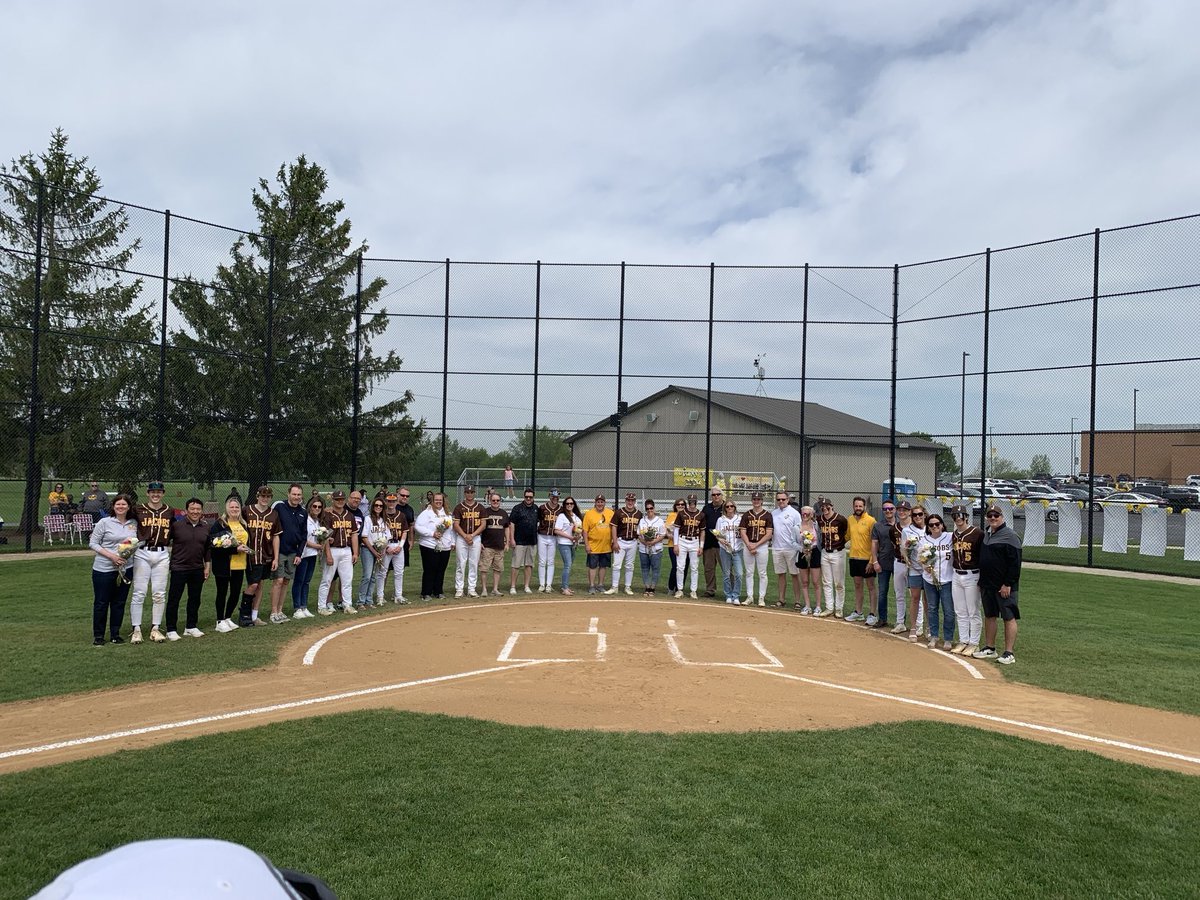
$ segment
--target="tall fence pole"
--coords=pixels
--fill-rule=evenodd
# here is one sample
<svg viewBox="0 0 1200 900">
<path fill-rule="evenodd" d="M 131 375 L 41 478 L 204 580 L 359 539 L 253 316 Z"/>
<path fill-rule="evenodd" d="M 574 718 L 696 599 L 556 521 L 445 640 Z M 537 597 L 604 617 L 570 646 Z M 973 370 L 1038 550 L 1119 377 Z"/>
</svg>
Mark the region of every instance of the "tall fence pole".
<svg viewBox="0 0 1200 900">
<path fill-rule="evenodd" d="M 800 416 L 799 423 L 800 441 L 798 493 L 802 505 L 808 503 L 809 493 L 808 441 L 806 431 L 806 386 L 807 364 L 807 343 L 809 300 L 809 286 L 810 268 L 807 262 L 804 266 L 802 309 L 801 356 L 800 400 Z"/>
<path fill-rule="evenodd" d="M 442 412 L 440 447 L 439 482 L 439 491 L 444 494 L 446 481 L 447 419 L 448 397 L 448 374 L 450 319 L 450 291 L 451 261 L 447 257 L 445 263 L 444 296 L 444 337 L 443 360 Z"/>
<path fill-rule="evenodd" d="M 264 377 L 260 405 L 260 418 L 262 434 L 261 463 L 262 468 L 260 484 L 269 484 L 271 475 L 271 408 L 273 397 L 274 354 L 273 349 L 275 269 L 276 246 L 275 236 L 268 236 L 268 271 L 265 324 L 264 357 Z"/>
<path fill-rule="evenodd" d="M 980 527 L 986 523 L 984 518 L 988 504 L 986 488 L 986 475 L 988 459 L 988 388 L 990 360 L 989 347 L 990 313 L 990 286 L 992 250 L 987 248 L 985 254 L 984 304 L 983 330 L 981 428 L 980 500 Z"/>
<path fill-rule="evenodd" d="M 896 452 L 897 448 L 896 431 L 898 375 L 898 336 L 899 314 L 899 264 L 894 264 L 893 269 L 892 346 L 891 353 L 892 358 L 889 439 L 889 499 L 896 502 Z"/>
<path fill-rule="evenodd" d="M 707 494 L 713 483 L 709 474 L 711 462 L 712 357 L 713 351 L 714 318 L 715 300 L 715 263 L 710 263 L 708 330 L 708 353 L 706 389 L 705 430 L 705 453 L 703 483 L 703 493 Z"/>
<path fill-rule="evenodd" d="M 1096 228 L 1094 232 L 1093 263 L 1092 322 L 1091 364 L 1090 369 L 1090 408 L 1088 470 L 1089 476 L 1087 510 L 1088 518 L 1087 541 L 1087 566 L 1091 568 L 1094 564 L 1093 552 L 1095 481 L 1095 448 L 1098 348 L 1099 281 L 1100 263 L 1100 229 Z"/>
<path fill-rule="evenodd" d="M 169 292 L 169 264 L 171 221 L 171 213 L 169 209 L 165 210 L 160 335 L 156 425 L 156 462 L 154 474 L 159 481 L 164 480 L 165 390 L 167 342 L 167 323 Z"/>
<path fill-rule="evenodd" d="M 358 487 L 358 463 L 360 439 L 361 391 L 361 348 L 363 257 L 360 251 L 357 257 L 356 276 L 354 354 L 353 377 L 353 402 L 351 435 L 350 488 Z"/>
<path fill-rule="evenodd" d="M 31 358 L 31 376 L 29 404 L 28 448 L 23 517 L 25 525 L 25 552 L 32 552 L 32 538 L 35 527 L 41 488 L 41 465 L 38 458 L 37 441 L 41 418 L 41 395 L 39 377 L 39 365 L 42 310 L 42 273 L 44 250 L 45 181 L 40 178 L 37 184 L 35 243 L 34 303 L 32 321 Z"/>
<path fill-rule="evenodd" d="M 626 264 L 622 261 L 620 271 L 619 306 L 618 370 L 617 375 L 617 407 L 615 446 L 613 502 L 615 508 L 619 501 L 622 428 L 622 399 L 623 354 L 625 310 Z"/>
<path fill-rule="evenodd" d="M 537 457 L 538 413 L 539 349 L 540 334 L 541 278 L 542 264 L 540 260 L 536 261 L 535 277 L 535 333 L 534 338 L 535 344 L 533 401 L 530 442 L 531 453 L 530 464 L 530 486 L 534 488 L 536 497 Z"/>
</svg>

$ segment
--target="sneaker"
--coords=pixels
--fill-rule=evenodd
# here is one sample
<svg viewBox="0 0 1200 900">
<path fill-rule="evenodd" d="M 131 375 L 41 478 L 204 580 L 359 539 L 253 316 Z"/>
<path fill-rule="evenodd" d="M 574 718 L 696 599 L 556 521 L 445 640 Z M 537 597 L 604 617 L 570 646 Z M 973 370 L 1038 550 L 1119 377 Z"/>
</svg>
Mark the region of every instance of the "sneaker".
<svg viewBox="0 0 1200 900">
<path fill-rule="evenodd" d="M 812 614 L 814 618 L 822 618 L 827 617 L 833 614 L 830 610 L 823 608 L 816 608 Z"/>
<path fill-rule="evenodd" d="M 430 598 L 428 596 L 422 595 L 420 598 L 421 601 L 428 602 Z"/>
<path fill-rule="evenodd" d="M 739 598 L 733 598 L 731 602 L 732 602 L 733 605 L 743 605 Z M 746 605 L 750 605 L 748 600 Z"/>
<path fill-rule="evenodd" d="M 997 662 L 1004 665 L 1009 665 L 1015 663 L 1015 657 L 1013 653 L 1006 651 L 996 659 Z"/>
<path fill-rule="evenodd" d="M 398 605 L 406 605 L 409 601 L 405 597 L 401 596 L 394 599 L 394 603 Z"/>
<path fill-rule="evenodd" d="M 907 639 L 910 642 L 917 643 L 920 641 L 921 635 L 914 633 L 910 633 Z"/>
<path fill-rule="evenodd" d="M 187 636 L 194 638 L 204 637 L 204 632 L 197 628 L 187 628 L 184 633 Z"/>
<path fill-rule="evenodd" d="M 689 595 L 691 599 L 698 599 L 697 594 L 697 592 L 693 591 Z"/>
<path fill-rule="evenodd" d="M 118 634 L 110 636 L 110 642 L 114 644 L 120 644 L 124 643 L 124 639 Z"/>
<path fill-rule="evenodd" d="M 302 610 L 304 614 L 304 618 L 313 618 L 315 617 L 311 610 L 310 611 L 307 607 Z"/>
<path fill-rule="evenodd" d="M 134 628 L 130 640 L 130 644 L 139 644 L 143 642 L 143 640 L 140 628 Z"/>
<path fill-rule="evenodd" d="M 472 598 L 478 598 L 479 594 L 474 590 L 468 591 L 468 596 Z M 483 595 L 486 596 L 486 589 Z M 457 595 L 460 596 L 462 595 Z"/>
<path fill-rule="evenodd" d="M 930 650 L 938 649 L 938 639 L 935 637 L 929 639 L 927 646 Z"/>
<path fill-rule="evenodd" d="M 842 610 L 835 610 L 833 613 L 836 619 L 843 619 L 844 617 Z"/>
<path fill-rule="evenodd" d="M 328 607 L 319 607 L 317 613 L 322 616 L 328 616 L 333 614 L 333 610 Z M 271 618 L 274 619 L 274 617 Z"/>
<path fill-rule="evenodd" d="M 105 640 L 101 637 L 97 637 L 99 638 L 94 638 L 93 643 L 93 647 L 101 647 L 105 646 Z"/>
<path fill-rule="evenodd" d="M 462 590 L 458 590 L 455 594 L 455 598 L 460 600 L 463 596 L 463 592 Z"/>
<path fill-rule="evenodd" d="M 510 595 L 515 595 L 517 594 L 517 590 L 515 586 L 514 586 L 510 588 Z"/>
<path fill-rule="evenodd" d="M 633 596 L 634 592 L 631 588 L 627 586 L 624 591 L 626 595 Z"/>
<path fill-rule="evenodd" d="M 810 606 L 804 606 L 800 611 L 801 616 L 810 616 L 814 613 Z"/>
<path fill-rule="evenodd" d="M 237 630 L 240 626 L 236 623 L 230 618 L 225 620 L 227 627 L 229 631 Z"/>
<path fill-rule="evenodd" d="M 489 596 L 489 592 L 485 589 L 478 593 L 478 597 L 486 598 Z"/>
<path fill-rule="evenodd" d="M 528 594 L 532 593 L 531 587 L 525 585 L 524 589 L 524 593 Z M 548 592 L 551 590 L 548 588 L 546 588 L 546 592 Z M 513 592 L 515 594 L 515 588 Z"/>
<path fill-rule="evenodd" d="M 845 621 L 850 622 L 856 622 L 860 621 L 864 618 L 861 613 L 857 611 L 852 611 L 849 615 L 845 616 Z"/>
<path fill-rule="evenodd" d="M 878 618 L 875 614 L 871 614 L 866 617 L 866 625 L 869 627 L 875 627 L 879 622 Z"/>
<path fill-rule="evenodd" d="M 570 596 L 575 593 L 569 588 L 563 588 L 562 594 L 566 596 Z"/>
<path fill-rule="evenodd" d="M 961 643 L 954 644 L 952 648 L 947 645 L 947 649 L 949 649 L 949 652 L 956 654 L 961 655 L 966 646 L 966 643 L 959 642 Z"/>
<path fill-rule="evenodd" d="M 732 605 L 735 601 L 731 598 L 726 598 L 725 602 L 728 604 Z"/>
<path fill-rule="evenodd" d="M 610 588 L 602 592 L 605 595 L 612 595 L 616 594 L 617 590 L 616 588 Z"/>
<path fill-rule="evenodd" d="M 346 603 L 341 606 L 342 611 L 349 614 L 357 614 L 358 610 L 354 608 L 351 604 Z"/>
<path fill-rule="evenodd" d="M 757 605 L 760 607 L 764 607 L 766 606 L 765 599 L 761 598 L 757 601 Z"/>
<path fill-rule="evenodd" d="M 683 592 L 681 590 L 677 590 L 674 595 L 676 599 L 684 597 L 683 596 Z"/>
<path fill-rule="evenodd" d="M 168 639 L 166 637 L 157 626 L 151 628 L 150 639 L 152 642 L 159 643 L 164 642 Z"/>
<path fill-rule="evenodd" d="M 890 630 L 892 634 L 902 634 L 908 631 L 907 627 L 902 624 L 898 624 Z"/>
<path fill-rule="evenodd" d="M 168 631 L 166 634 L 166 640 L 173 642 L 178 641 L 181 639 L 179 634 L 174 631 Z"/>
<path fill-rule="evenodd" d="M 224 620 L 218 621 L 215 626 L 215 631 L 219 633 L 225 633 L 229 630 Z"/>
<path fill-rule="evenodd" d="M 978 649 L 978 645 L 970 644 L 972 645 L 966 645 L 962 651 L 961 650 L 961 655 L 966 656 L 973 656 Z"/>
<path fill-rule="evenodd" d="M 995 659 L 999 656 L 998 655 L 995 649 L 991 647 L 985 647 L 976 651 L 971 654 L 973 658 L 982 660 Z"/>
<path fill-rule="evenodd" d="M 298 609 L 293 612 L 292 618 L 298 620 L 307 618 L 307 610 Z"/>
</svg>

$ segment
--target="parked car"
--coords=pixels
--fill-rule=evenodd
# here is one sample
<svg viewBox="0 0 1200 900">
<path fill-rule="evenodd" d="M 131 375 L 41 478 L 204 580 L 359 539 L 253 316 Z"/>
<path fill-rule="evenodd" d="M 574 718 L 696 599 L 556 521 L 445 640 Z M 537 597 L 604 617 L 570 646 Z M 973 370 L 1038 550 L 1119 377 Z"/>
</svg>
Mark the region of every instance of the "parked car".
<svg viewBox="0 0 1200 900">
<path fill-rule="evenodd" d="M 1026 490 L 1025 499 L 1031 501 L 1047 501 L 1051 503 L 1064 502 L 1070 502 L 1074 499 L 1066 493 L 1047 488 L 1031 487 Z M 1047 507 L 1047 518 L 1051 521 L 1058 521 L 1059 517 L 1058 509 Z"/>
<path fill-rule="evenodd" d="M 1172 508 L 1179 509 L 1183 508 L 1192 509 L 1200 509 L 1200 487 L 1181 485 L 1167 486 L 1164 492 L 1163 497 Z"/>
<path fill-rule="evenodd" d="M 1191 486 L 1196 486 L 1200 487 L 1200 475 L 1188 475 L 1185 481 L 1186 485 Z"/>
<path fill-rule="evenodd" d="M 1163 507 L 1167 506 L 1166 500 L 1157 496 L 1132 492 L 1115 492 L 1096 502 L 1098 506 L 1117 505 L 1134 505 Z M 1130 510 L 1136 512 L 1138 510 Z"/>
</svg>

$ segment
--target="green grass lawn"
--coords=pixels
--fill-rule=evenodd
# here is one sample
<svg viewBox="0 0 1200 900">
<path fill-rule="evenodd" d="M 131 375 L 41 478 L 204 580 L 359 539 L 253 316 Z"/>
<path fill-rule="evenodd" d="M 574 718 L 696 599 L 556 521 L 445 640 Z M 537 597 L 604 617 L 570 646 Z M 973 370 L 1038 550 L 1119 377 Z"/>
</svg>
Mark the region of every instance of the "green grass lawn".
<svg viewBox="0 0 1200 900">
<path fill-rule="evenodd" d="M 1021 584 L 1022 627 L 1017 646 L 1018 664 L 1001 670 L 1006 678 L 1062 691 L 1200 715 L 1200 667 L 1194 663 L 1200 636 L 1197 591 L 1191 586 L 1084 574 L 1026 569 Z M 272 664 L 282 644 L 327 622 L 319 617 L 308 620 L 161 645 L 91 647 L 91 556 L 67 559 L 29 560 L 0 562 L 0 579 L 6 596 L 4 639 L 0 644 L 0 702 L 198 674 L 247 669 Z M 212 629 L 214 585 L 205 588 L 200 620 L 201 630 Z M 419 594 L 420 562 L 416 557 L 405 578 L 408 597 Z M 587 588 L 582 559 L 576 559 L 572 582 L 579 591 Z M 310 591 L 310 608 L 316 608 L 317 576 Z"/>
<path fill-rule="evenodd" d="M 1168 549 L 1163 557 L 1141 556 L 1134 547 L 1126 554 L 1103 552 L 1096 543 L 1093 550 L 1093 566 L 1100 568 L 1188 577 L 1200 579 L 1200 562 L 1184 561 L 1182 550 Z M 1073 548 L 1061 548 L 1052 545 L 1041 547 L 1026 547 L 1022 553 L 1027 561 L 1087 567 L 1087 547 Z"/>
<path fill-rule="evenodd" d="M 389 897 L 655 898 L 848 896 L 859 897 L 1193 897 L 1200 878 L 1200 779 L 958 726 L 920 722 L 838 731 L 728 735 L 620 734 L 510 727 L 487 722 L 386 711 L 370 711 L 283 723 L 0 777 L 0 898 L 25 897 L 73 863 L 129 841 L 160 836 L 210 836 L 243 842 L 280 864 L 321 876 L 345 899 Z M 151 866 L 145 873 L 167 892 L 169 869 Z"/>
</svg>

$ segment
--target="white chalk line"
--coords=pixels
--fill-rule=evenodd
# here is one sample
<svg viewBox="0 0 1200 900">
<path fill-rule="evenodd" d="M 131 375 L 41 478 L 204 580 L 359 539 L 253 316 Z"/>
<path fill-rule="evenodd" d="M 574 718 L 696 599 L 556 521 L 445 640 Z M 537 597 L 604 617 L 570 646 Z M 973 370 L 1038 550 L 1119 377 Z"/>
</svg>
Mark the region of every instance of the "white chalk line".
<svg viewBox="0 0 1200 900">
<path fill-rule="evenodd" d="M 588 632 L 593 634 L 598 633 L 598 627 L 599 617 L 591 617 L 588 628 Z"/>
<path fill-rule="evenodd" d="M 286 702 L 250 709 L 218 714 L 67 740 L 38 746 L 0 752 L 0 760 L 30 755 L 102 742 L 254 716 L 402 689 L 446 682 L 537 665 L 542 661 L 524 661 L 507 665 L 420 679 L 394 684 L 341 692 L 335 694 Z"/>
<path fill-rule="evenodd" d="M 689 660 L 685 657 L 676 640 L 677 634 L 664 634 L 663 637 L 671 655 L 678 664 L 686 666 L 748 668 L 756 669 L 769 667 L 776 668 L 784 668 L 783 663 L 767 650 L 758 639 L 752 636 L 711 636 L 718 639 L 739 640 L 747 641 L 759 651 L 768 662 L 764 663 L 735 663 L 713 662 L 698 662 Z"/>
<path fill-rule="evenodd" d="M 907 642 L 923 649 L 929 649 L 950 659 L 964 668 L 971 674 L 974 679 L 981 680 L 986 680 L 975 666 L 964 658 L 946 651 L 935 648 L 929 648 L 927 644 L 920 641 L 911 641 L 908 633 L 892 634 L 889 631 L 888 636 L 895 639 Z"/>
<path fill-rule="evenodd" d="M 546 662 L 563 663 L 588 661 L 582 658 L 514 658 L 511 654 L 521 636 L 530 635 L 579 636 L 596 637 L 596 650 L 594 660 L 599 661 L 605 661 L 607 645 L 606 641 L 607 635 L 589 628 L 589 632 L 539 631 L 516 631 L 511 633 L 497 658 L 497 662 Z M 598 621 L 593 619 L 593 624 Z"/>
<path fill-rule="evenodd" d="M 880 692 L 873 691 L 776 671 L 762 666 L 747 665 L 742 667 L 750 671 L 756 671 L 764 674 L 826 688 L 933 710 L 980 720 L 1122 749 L 1200 765 L 1200 758 L 1131 743 L 1008 718 Z"/>
</svg>

